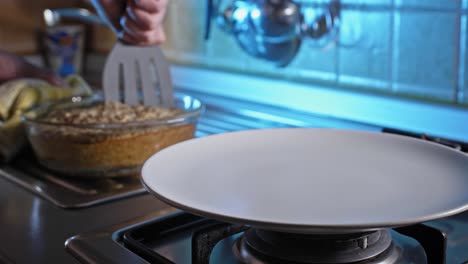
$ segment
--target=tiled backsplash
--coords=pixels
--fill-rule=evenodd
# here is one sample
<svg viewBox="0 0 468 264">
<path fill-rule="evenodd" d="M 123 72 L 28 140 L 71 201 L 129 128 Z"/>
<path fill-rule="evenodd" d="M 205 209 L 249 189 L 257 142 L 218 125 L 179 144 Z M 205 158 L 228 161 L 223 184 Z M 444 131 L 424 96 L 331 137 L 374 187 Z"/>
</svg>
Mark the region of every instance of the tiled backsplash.
<svg viewBox="0 0 468 264">
<path fill-rule="evenodd" d="M 407 96 L 424 100 L 433 100 L 457 104 L 468 105 L 468 57 L 466 53 L 468 20 L 468 0 L 342 0 L 341 27 L 338 44 L 324 48 L 317 48 L 312 40 L 305 40 L 298 54 L 291 64 L 284 68 L 277 68 L 273 64 L 250 57 L 240 49 L 233 37 L 221 31 L 213 24 L 209 41 L 204 40 L 206 2 L 199 0 L 171 0 L 165 25 L 169 40 L 163 45 L 167 55 L 174 63 L 187 64 L 303 82 L 318 83 L 332 87 L 341 87 L 345 89 L 361 89 L 400 96 Z M 303 5 L 325 4 L 325 0 L 304 0 Z"/>
</svg>

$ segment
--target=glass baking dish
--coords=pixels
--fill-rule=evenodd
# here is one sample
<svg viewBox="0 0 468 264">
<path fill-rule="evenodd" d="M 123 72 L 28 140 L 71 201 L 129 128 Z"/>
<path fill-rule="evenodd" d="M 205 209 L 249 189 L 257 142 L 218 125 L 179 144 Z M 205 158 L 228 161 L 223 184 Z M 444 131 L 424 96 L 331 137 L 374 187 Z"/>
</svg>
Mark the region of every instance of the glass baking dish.
<svg viewBox="0 0 468 264">
<path fill-rule="evenodd" d="M 113 177 L 139 175 L 141 165 L 153 154 L 166 147 L 194 137 L 197 121 L 204 107 L 201 101 L 189 95 L 178 93 L 174 94 L 174 106 L 181 110 L 181 113 L 171 117 L 160 119 L 154 119 L 137 122 L 121 123 L 71 124 L 47 122 L 42 118 L 55 109 L 86 108 L 103 102 L 102 96 L 96 95 L 88 98 L 74 97 L 65 102 L 44 104 L 24 114 L 23 117 L 28 137 L 39 163 L 50 170 L 60 173 L 65 176 L 90 178 L 97 177 Z"/>
</svg>

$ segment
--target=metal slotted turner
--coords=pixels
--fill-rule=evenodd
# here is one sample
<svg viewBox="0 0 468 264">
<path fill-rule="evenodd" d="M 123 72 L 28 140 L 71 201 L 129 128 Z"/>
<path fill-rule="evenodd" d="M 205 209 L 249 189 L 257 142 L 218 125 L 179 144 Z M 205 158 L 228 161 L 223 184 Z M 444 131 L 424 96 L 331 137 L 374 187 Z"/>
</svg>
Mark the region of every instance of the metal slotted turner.
<svg viewBox="0 0 468 264">
<path fill-rule="evenodd" d="M 150 106 L 156 106 L 171 107 L 173 104 L 173 88 L 169 69 L 169 65 L 162 52 L 158 46 L 140 46 L 128 45 L 118 41 L 113 48 L 106 61 L 103 74 L 103 82 L 105 102 L 116 101 L 123 102 L 130 105 L 135 105 L 142 104 Z"/>
</svg>

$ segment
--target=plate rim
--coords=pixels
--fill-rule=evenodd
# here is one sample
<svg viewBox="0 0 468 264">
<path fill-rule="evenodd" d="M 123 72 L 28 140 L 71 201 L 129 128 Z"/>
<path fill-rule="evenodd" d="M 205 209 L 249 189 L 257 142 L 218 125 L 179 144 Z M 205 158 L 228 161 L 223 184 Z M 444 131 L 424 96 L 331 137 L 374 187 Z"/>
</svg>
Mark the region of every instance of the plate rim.
<svg viewBox="0 0 468 264">
<path fill-rule="evenodd" d="M 383 221 L 364 224 L 303 224 L 297 223 L 289 224 L 272 221 L 256 220 L 213 212 L 208 211 L 179 203 L 153 190 L 147 183 L 143 174 L 143 171 L 150 159 L 159 153 L 173 146 L 170 146 L 164 149 L 148 158 L 143 165 L 141 171 L 141 182 L 145 189 L 152 195 L 166 203 L 177 208 L 190 213 L 220 221 L 237 224 L 247 225 L 260 228 L 285 232 L 300 233 L 333 234 L 340 233 L 338 234 L 366 231 L 371 231 L 386 228 L 391 228 L 416 224 L 430 221 L 451 216 L 468 210 L 468 203 L 443 211 L 419 217 L 406 218 L 401 221 Z M 229 134 L 266 130 L 314 130 L 348 132 L 363 134 L 382 134 L 388 137 L 402 138 L 419 143 L 430 144 L 439 148 L 445 149 L 463 156 L 468 157 L 468 154 L 444 145 L 430 141 L 422 141 L 421 139 L 400 135 L 369 131 L 346 129 L 324 128 L 263 128 L 261 129 L 253 129 L 216 134 L 203 137 L 204 138 L 221 136 Z M 186 142 L 198 140 L 196 138 L 175 144 L 174 146 Z"/>
<path fill-rule="evenodd" d="M 386 228 L 390 228 L 413 225 L 451 216 L 468 210 L 468 204 L 442 213 L 434 214 L 418 218 L 409 218 L 404 221 L 394 222 L 377 222 L 370 224 L 341 224 L 327 225 L 289 224 L 281 223 L 270 221 L 264 221 L 248 219 L 240 217 L 228 216 L 199 209 L 176 202 L 164 196 L 157 193 L 147 185 L 142 177 L 142 184 L 147 191 L 158 199 L 181 210 L 197 215 L 224 222 L 236 224 L 246 225 L 263 229 L 278 231 L 295 233 L 326 234 L 342 234 L 377 230 Z"/>
</svg>

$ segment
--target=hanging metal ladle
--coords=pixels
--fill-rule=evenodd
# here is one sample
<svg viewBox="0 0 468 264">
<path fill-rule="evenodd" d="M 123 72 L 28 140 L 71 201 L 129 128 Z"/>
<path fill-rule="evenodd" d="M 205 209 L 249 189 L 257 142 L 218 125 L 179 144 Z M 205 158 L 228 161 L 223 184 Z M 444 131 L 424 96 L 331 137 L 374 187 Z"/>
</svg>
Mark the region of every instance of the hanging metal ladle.
<svg viewBox="0 0 468 264">
<path fill-rule="evenodd" d="M 302 13 L 301 2 L 290 0 L 234 0 L 220 11 L 220 0 L 208 0 L 207 5 L 207 17 L 206 24 L 205 39 L 209 39 L 211 23 L 214 19 L 218 26 L 227 33 L 233 35 L 242 49 L 252 56 L 272 62 L 278 66 L 285 66 L 290 63 L 297 53 L 301 45 L 302 39 L 306 37 L 314 39 L 322 39 L 326 37 L 333 40 L 337 35 L 339 24 L 340 5 L 338 0 L 334 0 L 330 2 L 325 12 L 311 18 L 307 13 Z"/>
</svg>

